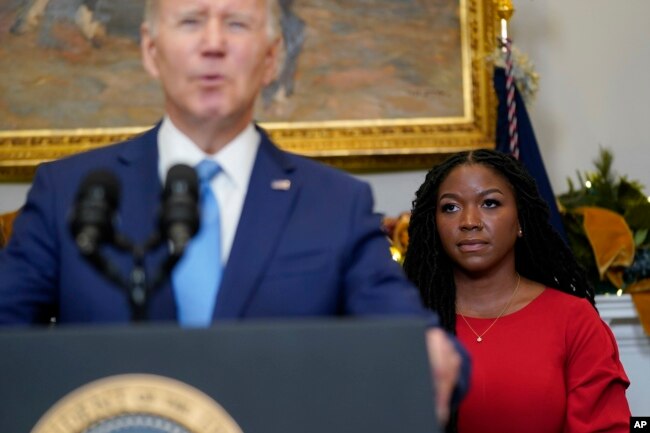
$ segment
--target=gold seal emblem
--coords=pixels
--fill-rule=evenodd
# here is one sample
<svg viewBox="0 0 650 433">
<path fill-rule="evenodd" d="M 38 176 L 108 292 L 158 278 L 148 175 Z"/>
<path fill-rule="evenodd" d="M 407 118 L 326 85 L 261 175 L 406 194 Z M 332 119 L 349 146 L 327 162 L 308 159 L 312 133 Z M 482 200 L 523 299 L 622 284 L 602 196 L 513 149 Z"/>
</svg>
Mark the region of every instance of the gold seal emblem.
<svg viewBox="0 0 650 433">
<path fill-rule="evenodd" d="M 242 433 L 240 427 L 218 403 L 201 391 L 180 381 L 161 376 L 145 374 L 127 374 L 104 378 L 90 383 L 73 391 L 58 402 L 39 420 L 31 433 L 106 433 L 121 432 L 174 433 Z"/>
</svg>

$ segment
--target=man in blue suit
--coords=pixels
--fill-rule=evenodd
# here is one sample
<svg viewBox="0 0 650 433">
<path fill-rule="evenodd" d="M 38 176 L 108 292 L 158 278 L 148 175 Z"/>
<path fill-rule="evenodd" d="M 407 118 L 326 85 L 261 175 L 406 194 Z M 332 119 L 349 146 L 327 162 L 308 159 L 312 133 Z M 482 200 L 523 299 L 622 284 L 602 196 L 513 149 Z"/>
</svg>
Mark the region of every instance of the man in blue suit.
<svg viewBox="0 0 650 433">
<path fill-rule="evenodd" d="M 209 183 L 220 209 L 220 253 L 211 260 L 224 271 L 213 299 L 206 299 L 212 320 L 223 319 L 357 315 L 402 315 L 427 317 L 434 323 L 438 320 L 422 307 L 416 289 L 406 281 L 400 268 L 389 256 L 387 242 L 380 229 L 380 217 L 374 214 L 370 187 L 346 174 L 278 149 L 252 121 L 255 102 L 263 87 L 273 80 L 281 41 L 272 0 L 160 0 L 148 2 L 141 44 L 145 69 L 161 83 L 165 96 L 165 117 L 156 127 L 128 141 L 40 166 L 25 205 L 15 223 L 11 243 L 0 255 L 0 323 L 46 323 L 54 316 L 58 323 L 127 322 L 131 313 L 124 292 L 103 277 L 83 259 L 68 228 L 68 218 L 81 180 L 93 170 L 106 169 L 118 175 L 122 190 L 116 231 L 141 244 L 158 228 L 162 178 L 170 167 L 180 162 L 194 166 L 207 159 L 216 162 L 222 171 Z M 438 383 L 438 410 L 444 420 L 453 387 L 466 383 L 468 363 L 452 339 L 434 326 L 426 333 Z M 148 318 L 156 321 L 177 321 L 183 290 L 169 281 L 152 295 L 148 305 Z M 104 253 L 123 275 L 133 267 L 131 255 L 109 247 Z M 166 244 L 146 256 L 145 267 L 151 275 L 168 253 Z"/>
</svg>

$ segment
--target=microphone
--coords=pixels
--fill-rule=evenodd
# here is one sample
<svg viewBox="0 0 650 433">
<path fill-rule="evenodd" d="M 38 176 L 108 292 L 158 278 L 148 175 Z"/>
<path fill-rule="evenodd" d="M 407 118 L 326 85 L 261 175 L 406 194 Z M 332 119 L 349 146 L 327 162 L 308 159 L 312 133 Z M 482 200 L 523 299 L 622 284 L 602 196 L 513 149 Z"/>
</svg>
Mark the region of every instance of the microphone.
<svg viewBox="0 0 650 433">
<path fill-rule="evenodd" d="M 70 219 L 70 230 L 80 251 L 87 256 L 96 253 L 100 244 L 113 239 L 114 235 L 113 221 L 118 204 L 120 188 L 118 180 L 115 175 L 106 170 L 98 170 L 88 174 L 84 179 L 78 191 Z"/>
<path fill-rule="evenodd" d="M 160 220 L 162 234 L 171 242 L 171 256 L 178 258 L 182 255 L 188 243 L 198 230 L 200 220 L 198 202 L 198 180 L 196 172 L 192 167 L 182 164 L 177 164 L 170 168 L 167 175 L 162 200 L 162 214 Z"/>
</svg>

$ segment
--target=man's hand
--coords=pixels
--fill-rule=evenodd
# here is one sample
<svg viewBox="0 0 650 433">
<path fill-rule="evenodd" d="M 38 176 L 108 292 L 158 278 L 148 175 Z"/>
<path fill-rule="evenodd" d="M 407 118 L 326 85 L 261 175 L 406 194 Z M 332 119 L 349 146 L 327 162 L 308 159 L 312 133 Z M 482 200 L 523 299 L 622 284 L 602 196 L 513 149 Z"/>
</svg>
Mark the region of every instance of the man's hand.
<svg viewBox="0 0 650 433">
<path fill-rule="evenodd" d="M 460 376 L 461 364 L 462 360 L 460 355 L 456 350 L 453 344 L 446 334 L 445 331 L 439 328 L 430 328 L 426 333 L 426 338 L 427 348 L 434 378 L 436 407 L 438 419 L 441 425 L 445 426 L 449 420 L 451 399 L 453 391 Z"/>
</svg>

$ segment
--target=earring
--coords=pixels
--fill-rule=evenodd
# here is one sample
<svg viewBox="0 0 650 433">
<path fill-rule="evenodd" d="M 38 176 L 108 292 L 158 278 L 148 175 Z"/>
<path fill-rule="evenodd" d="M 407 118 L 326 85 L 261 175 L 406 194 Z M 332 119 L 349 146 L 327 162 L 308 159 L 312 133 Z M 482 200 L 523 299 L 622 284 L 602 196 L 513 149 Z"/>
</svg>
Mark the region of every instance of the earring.
<svg viewBox="0 0 650 433">
<path fill-rule="evenodd" d="M 518 230 L 518 237 L 523 237 L 523 232 L 521 228 Z"/>
</svg>

